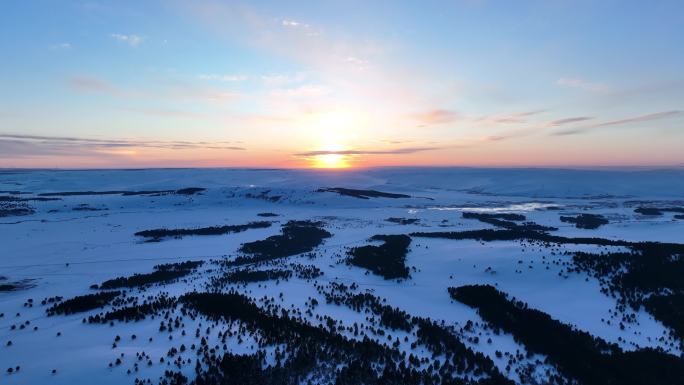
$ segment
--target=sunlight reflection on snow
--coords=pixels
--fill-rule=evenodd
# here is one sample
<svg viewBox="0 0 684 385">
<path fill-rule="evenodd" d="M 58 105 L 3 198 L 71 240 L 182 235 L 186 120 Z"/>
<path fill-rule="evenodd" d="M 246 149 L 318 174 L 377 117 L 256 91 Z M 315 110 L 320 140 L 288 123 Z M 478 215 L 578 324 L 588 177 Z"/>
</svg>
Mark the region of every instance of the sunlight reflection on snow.
<svg viewBox="0 0 684 385">
<path fill-rule="evenodd" d="M 528 212 L 547 208 L 557 206 L 557 204 L 536 202 L 530 202 L 528 203 L 521 203 L 504 206 L 490 207 L 467 207 L 463 206 L 459 207 L 428 207 L 428 210 L 449 211 L 459 211 L 478 212 L 485 213 L 508 212 L 514 211 L 515 212 Z"/>
</svg>

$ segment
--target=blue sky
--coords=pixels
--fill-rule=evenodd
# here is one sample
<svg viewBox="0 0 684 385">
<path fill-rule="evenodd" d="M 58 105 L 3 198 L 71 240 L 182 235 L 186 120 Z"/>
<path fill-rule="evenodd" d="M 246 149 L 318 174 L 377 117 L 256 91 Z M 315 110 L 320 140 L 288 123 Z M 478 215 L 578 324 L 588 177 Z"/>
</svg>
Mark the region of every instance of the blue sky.
<svg viewBox="0 0 684 385">
<path fill-rule="evenodd" d="M 607 165 L 684 165 L 684 132 L 684 3 L 677 1 L 517 1 L 453 0 L 449 1 L 58 1 L 10 1 L 2 3 L 0 50 L 0 167 L 131 167 L 176 166 L 329 167 L 392 165 L 574 166 Z"/>
</svg>

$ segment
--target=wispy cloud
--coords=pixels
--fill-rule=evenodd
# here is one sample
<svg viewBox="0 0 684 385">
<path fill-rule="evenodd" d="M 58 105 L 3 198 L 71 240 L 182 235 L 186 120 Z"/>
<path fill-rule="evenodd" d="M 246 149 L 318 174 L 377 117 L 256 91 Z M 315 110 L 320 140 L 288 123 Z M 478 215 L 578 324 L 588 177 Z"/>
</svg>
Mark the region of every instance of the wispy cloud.
<svg viewBox="0 0 684 385">
<path fill-rule="evenodd" d="M 293 20 L 285 19 L 281 21 L 282 26 L 286 27 L 297 28 L 302 27 L 306 27 L 309 25 Z"/>
<path fill-rule="evenodd" d="M 365 59 L 360 58 L 353 56 L 348 56 L 343 60 L 347 63 L 360 70 L 366 69 L 369 65 L 369 61 Z"/>
<path fill-rule="evenodd" d="M 78 76 L 73 76 L 68 79 L 68 84 L 73 88 L 80 91 L 92 92 L 105 93 L 116 94 L 121 93 L 119 89 L 110 83 L 102 79 L 95 77 L 84 75 L 76 75 Z"/>
<path fill-rule="evenodd" d="M 322 85 L 303 85 L 298 87 L 281 89 L 276 89 L 271 91 L 271 95 L 275 97 L 282 98 L 312 98 L 321 97 L 330 94 L 331 90 L 327 87 Z"/>
<path fill-rule="evenodd" d="M 497 135 L 487 135 L 489 136 L 484 136 L 480 138 L 480 141 L 487 142 L 493 142 L 500 141 L 511 138 L 513 136 Z"/>
<path fill-rule="evenodd" d="M 201 80 L 212 80 L 226 82 L 239 82 L 247 80 L 249 76 L 243 75 L 236 75 L 226 74 L 222 75 L 218 74 L 201 74 L 197 76 Z"/>
<path fill-rule="evenodd" d="M 588 126 L 587 126 L 555 132 L 551 135 L 560 136 L 579 134 L 595 128 L 615 126 L 646 122 L 663 119 L 674 117 L 682 114 L 682 110 L 671 110 L 669 111 L 665 111 L 632 117 L 621 119 L 608 121 Z"/>
<path fill-rule="evenodd" d="M 526 123 L 529 117 L 546 112 L 546 110 L 537 110 L 498 115 L 472 116 L 462 115 L 455 111 L 446 109 L 435 109 L 411 115 L 412 118 L 417 120 L 426 125 L 436 125 L 452 123 L 458 121 L 470 122 L 479 124 L 492 125 L 502 125 Z"/>
<path fill-rule="evenodd" d="M 567 78 L 559 78 L 555 83 L 560 86 L 583 89 L 584 90 L 594 92 L 606 92 L 610 91 L 610 87 L 604 83 L 587 81 L 581 78 Z"/>
<path fill-rule="evenodd" d="M 423 124 L 430 125 L 434 125 L 445 124 L 453 122 L 460 118 L 459 114 L 454 111 L 445 109 L 435 109 L 415 114 L 412 114 L 413 118 L 417 120 Z"/>
<path fill-rule="evenodd" d="M 598 124 L 594 127 L 599 127 L 617 125 L 649 121 L 661 119 L 671 117 L 678 115 L 683 112 L 679 110 L 672 110 L 670 111 L 666 111 L 655 113 L 649 114 L 623 119 L 610 121 Z"/>
<path fill-rule="evenodd" d="M 218 87 L 200 86 L 176 82 L 159 83 L 146 88 L 140 88 L 120 87 L 104 79 L 98 77 L 87 75 L 76 75 L 67 79 L 67 84 L 73 89 L 80 92 L 99 93 L 122 98 L 135 98 L 161 100 L 182 100 L 216 102 L 220 102 L 236 98 L 239 94 L 232 91 L 222 89 Z"/>
<path fill-rule="evenodd" d="M 323 82 L 335 84 L 336 88 L 342 86 L 353 88 L 357 91 L 361 88 L 368 92 L 378 89 L 377 82 L 383 79 L 389 83 L 390 71 L 386 68 L 371 72 L 376 57 L 386 49 L 387 44 L 368 39 L 361 40 L 350 34 L 332 34 L 327 32 L 323 26 L 292 18 L 275 18 L 250 5 L 250 3 L 228 2 L 180 2 L 179 9 L 183 14 L 231 39 L 235 39 L 301 64 Z M 392 76 L 390 85 L 400 89 L 406 81 L 402 83 Z M 373 85 L 368 81 L 373 78 Z"/>
<path fill-rule="evenodd" d="M 281 22 L 281 26 L 287 29 L 292 29 L 299 30 L 303 32 L 305 36 L 314 37 L 319 36 L 321 32 L 314 30 L 310 24 L 304 23 L 296 20 L 288 19 L 282 19 Z"/>
<path fill-rule="evenodd" d="M 260 77 L 265 86 L 270 87 L 281 87 L 287 85 L 301 82 L 305 80 L 307 76 L 302 72 L 294 74 L 274 74 L 264 75 Z"/>
<path fill-rule="evenodd" d="M 122 110 L 129 111 L 139 113 L 150 116 L 164 117 L 171 118 L 189 118 L 202 116 L 199 114 L 187 111 L 168 109 L 160 109 L 138 108 L 125 108 Z"/>
<path fill-rule="evenodd" d="M 70 43 L 66 42 L 62 42 L 60 43 L 52 44 L 50 47 L 50 49 L 55 50 L 66 50 L 72 48 L 72 46 Z"/>
<path fill-rule="evenodd" d="M 581 117 L 573 117 L 555 120 L 548 123 L 548 126 L 554 126 L 552 127 L 558 126 L 586 121 L 593 119 L 593 117 L 579 116 Z"/>
<path fill-rule="evenodd" d="M 493 115 L 477 117 L 470 119 L 476 122 L 482 122 L 491 124 L 495 125 L 516 124 L 526 123 L 529 117 L 541 114 L 547 111 L 545 110 L 534 110 L 532 111 L 526 111 L 522 112 L 499 115 Z"/>
<path fill-rule="evenodd" d="M 215 150 L 246 150 L 241 146 L 236 146 L 234 142 L 218 141 L 166 141 L 135 139 L 103 139 L 66 136 L 24 135 L 22 134 L 0 133 L 0 148 L 4 149 L 1 153 L 3 158 L 10 158 L 14 156 L 30 157 L 28 156 L 90 154 L 109 153 L 113 150 L 155 149 L 178 150 L 208 149 Z"/>
<path fill-rule="evenodd" d="M 410 147 L 408 148 L 403 148 L 379 150 L 347 150 L 333 151 L 319 150 L 303 152 L 295 154 L 295 156 L 306 157 L 310 157 L 326 155 L 381 155 L 404 154 L 411 154 L 421 152 L 437 150 L 441 149 L 441 147 Z"/>
<path fill-rule="evenodd" d="M 131 34 L 130 35 L 115 33 L 111 33 L 110 37 L 120 42 L 126 43 L 127 44 L 132 47 L 136 47 L 140 45 L 143 41 L 143 38 L 137 35 Z"/>
</svg>

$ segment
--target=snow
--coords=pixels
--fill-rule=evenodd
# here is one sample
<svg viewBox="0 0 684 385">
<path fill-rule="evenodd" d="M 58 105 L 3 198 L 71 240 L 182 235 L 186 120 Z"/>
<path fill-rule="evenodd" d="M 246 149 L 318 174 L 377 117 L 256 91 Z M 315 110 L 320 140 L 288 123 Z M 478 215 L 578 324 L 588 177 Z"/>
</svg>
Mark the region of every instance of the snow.
<svg viewBox="0 0 684 385">
<path fill-rule="evenodd" d="M 133 383 L 135 375 L 127 375 L 137 352 L 144 351 L 152 356 L 152 368 L 141 362 L 140 376 L 156 380 L 167 366 L 157 363 L 171 346 L 191 345 L 196 325 L 186 325 L 188 337 L 175 333 L 173 342 L 158 330 L 158 319 L 117 325 L 81 324 L 82 318 L 97 311 L 72 315 L 47 317 L 41 299 L 58 295 L 68 298 L 88 293 L 90 285 L 112 278 L 151 271 L 156 264 L 189 260 L 209 260 L 235 256 L 241 244 L 278 234 L 281 225 L 289 220 L 322 219 L 333 236 L 325 241 L 316 260 L 298 256 L 281 263 L 313 264 L 325 273 L 317 282 L 354 283 L 411 314 L 435 319 L 460 328 L 468 321 L 483 322 L 473 309 L 449 299 L 447 287 L 486 282 L 559 320 L 629 349 L 651 345 L 680 355 L 680 350 L 657 339 L 670 331 L 644 311 L 637 313 L 638 326 L 630 325 L 624 331 L 600 321 L 616 306 L 615 299 L 601 293 L 598 281 L 582 274 L 557 275 L 563 266 L 552 265 L 548 271 L 542 261 L 560 260 L 568 262 L 571 257 L 517 242 L 483 242 L 414 238 L 406 264 L 416 269 L 408 280 L 388 281 L 340 261 L 348 247 L 364 245 L 375 234 L 405 234 L 416 231 L 458 231 L 493 227 L 461 216 L 461 211 L 522 213 L 531 221 L 558 228 L 557 235 L 576 237 L 586 236 L 635 241 L 683 242 L 684 220 L 674 220 L 670 212 L 660 217 L 643 217 L 633 212 L 635 200 L 673 205 L 684 199 L 684 170 L 417 169 L 394 168 L 346 171 L 212 169 L 92 170 L 0 170 L 0 190 L 21 190 L 21 197 L 59 191 L 160 190 L 200 187 L 208 189 L 197 195 L 126 196 L 116 195 L 65 196 L 55 201 L 27 202 L 38 211 L 33 215 L 0 218 L 0 275 L 8 281 L 33 280 L 30 288 L 0 294 L 0 370 L 21 364 L 20 373 L 0 374 L 2 384 L 112 384 Z M 314 314 L 331 316 L 348 324 L 365 322 L 365 315 L 341 306 L 327 305 L 311 284 L 294 277 L 277 285 L 273 281 L 236 287 L 255 298 L 285 294 L 281 304 L 302 308 L 310 296 L 321 302 Z M 274 221 L 272 227 L 219 236 L 193 236 L 147 243 L 133 233 L 159 227 L 180 228 L 242 224 L 258 220 Z M 346 187 L 407 194 L 413 198 L 367 200 L 314 191 L 323 187 Z M 503 371 L 506 362 L 493 356 L 493 351 L 525 351 L 510 335 L 491 336 L 494 342 L 469 345 L 490 356 Z M 590 212 L 607 216 L 611 223 L 594 230 L 584 230 L 560 221 L 558 216 Z M 191 280 L 148 289 L 144 295 L 165 291 L 175 295 L 200 287 L 211 274 L 206 266 Z M 419 218 L 418 224 L 401 225 L 385 221 L 387 217 Z M 561 249 L 593 251 L 595 247 L 568 244 Z M 106 366 L 124 352 L 124 365 L 112 368 Z M 73 211 L 80 203 L 106 211 Z M 22 330 L 11 330 L 11 326 L 29 320 L 31 325 Z M 267 196 L 282 196 L 277 202 L 257 197 L 265 191 Z M 264 219 L 256 214 L 270 211 L 280 216 Z M 116 334 L 123 338 L 117 349 L 110 347 Z M 229 345 L 234 352 L 244 348 L 234 342 Z M 32 307 L 23 307 L 29 297 L 37 304 Z"/>
</svg>

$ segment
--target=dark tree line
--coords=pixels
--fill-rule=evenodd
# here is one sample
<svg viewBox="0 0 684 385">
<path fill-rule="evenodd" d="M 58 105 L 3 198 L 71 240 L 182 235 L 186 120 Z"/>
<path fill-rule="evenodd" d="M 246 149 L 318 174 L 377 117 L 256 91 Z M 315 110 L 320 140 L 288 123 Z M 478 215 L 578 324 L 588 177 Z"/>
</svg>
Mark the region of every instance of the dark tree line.
<svg viewBox="0 0 684 385">
<path fill-rule="evenodd" d="M 533 352 L 546 355 L 559 369 L 566 376 L 587 385 L 622 385 L 681 384 L 684 377 L 684 362 L 681 358 L 651 349 L 644 349 L 633 351 L 624 351 L 617 346 L 553 319 L 547 314 L 535 309 L 531 309 L 523 302 L 508 299 L 506 295 L 489 285 L 473 285 L 447 289 L 452 298 L 478 310 L 479 315 L 493 326 L 511 334 Z"/>
<path fill-rule="evenodd" d="M 384 243 L 379 246 L 370 245 L 352 248 L 348 253 L 349 254 L 348 263 L 360 267 L 365 268 L 386 279 L 409 278 L 409 268 L 405 265 L 405 261 L 411 241 L 410 237 L 406 235 L 374 235 L 371 240 L 381 241 Z"/>
<path fill-rule="evenodd" d="M 107 290 L 111 289 L 128 287 L 129 288 L 145 286 L 157 283 L 167 283 L 190 274 L 198 267 L 202 265 L 204 261 L 185 261 L 187 262 L 159 265 L 155 266 L 155 272 L 144 274 L 137 274 L 127 277 L 120 277 L 108 280 L 99 285 L 99 289 Z"/>
<path fill-rule="evenodd" d="M 403 194 L 394 193 L 390 193 L 373 190 L 365 190 L 344 188 L 338 187 L 332 188 L 322 188 L 315 191 L 318 192 L 331 192 L 336 193 L 340 195 L 353 197 L 361 199 L 380 198 L 391 198 L 395 199 L 400 198 L 411 198 L 411 196 Z"/>
<path fill-rule="evenodd" d="M 240 225 L 230 225 L 206 227 L 187 229 L 169 229 L 163 228 L 140 231 L 135 233 L 136 236 L 145 237 L 157 241 L 168 237 L 181 238 L 184 236 L 198 235 L 196 236 L 221 235 L 231 233 L 243 232 L 250 229 L 267 228 L 271 226 L 271 222 L 265 221 L 258 221 Z"/>
<path fill-rule="evenodd" d="M 77 296 L 73 298 L 59 302 L 55 304 L 46 310 L 48 316 L 63 314 L 65 315 L 82 312 L 104 307 L 121 294 L 121 291 L 105 291 L 81 296 Z"/>
<path fill-rule="evenodd" d="M 560 219 L 562 222 L 575 224 L 575 227 L 583 229 L 596 229 L 603 225 L 610 223 L 606 218 L 600 215 L 596 214 L 581 214 L 575 217 L 565 216 L 561 216 Z"/>
<path fill-rule="evenodd" d="M 240 265 L 270 260 L 295 255 L 312 251 L 316 247 L 320 245 L 324 240 L 332 236 L 332 234 L 322 228 L 323 222 L 305 221 L 289 221 L 281 228 L 281 234 L 272 236 L 265 239 L 252 242 L 245 243 L 241 246 L 240 251 L 246 254 L 250 254 L 253 256 L 245 256 L 237 257 L 230 265 Z"/>
<path fill-rule="evenodd" d="M 532 222 L 517 223 L 513 221 L 523 221 L 527 218 L 521 214 L 507 213 L 498 213 L 494 214 L 488 213 L 483 213 L 463 212 L 462 217 L 466 219 L 475 219 L 481 222 L 508 229 L 517 230 L 542 231 L 542 232 L 549 231 L 554 231 L 559 230 L 556 228 L 537 224 Z"/>
</svg>

